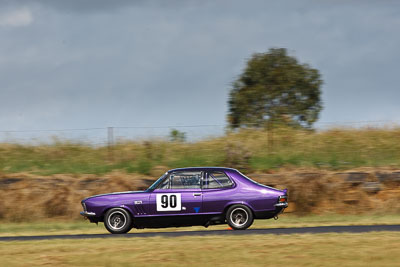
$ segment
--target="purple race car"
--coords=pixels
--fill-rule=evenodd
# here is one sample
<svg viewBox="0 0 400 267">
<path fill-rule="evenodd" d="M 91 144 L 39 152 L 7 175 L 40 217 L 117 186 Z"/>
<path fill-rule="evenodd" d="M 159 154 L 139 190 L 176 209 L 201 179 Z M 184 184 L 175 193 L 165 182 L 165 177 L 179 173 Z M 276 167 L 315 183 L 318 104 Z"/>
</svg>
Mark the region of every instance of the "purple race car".
<svg viewBox="0 0 400 267">
<path fill-rule="evenodd" d="M 231 228 L 237 230 L 244 230 L 252 224 L 254 219 L 265 219 L 276 218 L 288 205 L 288 199 L 287 190 L 278 190 L 258 183 L 250 179 L 235 169 L 216 167 L 193 167 L 174 169 L 167 172 L 145 191 L 132 191 L 99 195 L 89 197 L 81 201 L 84 211 L 80 213 L 94 223 L 103 222 L 107 230 L 114 234 L 126 233 L 133 228 L 150 228 L 173 227 L 201 225 L 207 227 L 211 225 L 228 223 Z"/>
</svg>

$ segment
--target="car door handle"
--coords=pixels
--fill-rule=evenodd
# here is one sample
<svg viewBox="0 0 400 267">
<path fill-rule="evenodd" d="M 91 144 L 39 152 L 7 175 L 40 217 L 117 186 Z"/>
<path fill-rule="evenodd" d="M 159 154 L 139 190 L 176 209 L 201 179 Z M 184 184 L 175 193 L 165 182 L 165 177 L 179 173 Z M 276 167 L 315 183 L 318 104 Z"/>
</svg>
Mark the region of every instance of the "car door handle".
<svg viewBox="0 0 400 267">
<path fill-rule="evenodd" d="M 193 196 L 201 196 L 201 193 L 193 193 Z"/>
</svg>

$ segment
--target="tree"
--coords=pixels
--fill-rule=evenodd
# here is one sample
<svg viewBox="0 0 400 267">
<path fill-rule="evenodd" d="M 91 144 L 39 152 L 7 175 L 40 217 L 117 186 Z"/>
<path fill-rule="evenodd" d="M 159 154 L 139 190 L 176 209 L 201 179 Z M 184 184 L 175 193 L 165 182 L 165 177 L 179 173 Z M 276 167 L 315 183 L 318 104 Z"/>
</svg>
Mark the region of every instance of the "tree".
<svg viewBox="0 0 400 267">
<path fill-rule="evenodd" d="M 185 133 L 180 131 L 176 129 L 171 129 L 170 134 L 170 141 L 175 142 L 184 142 L 186 140 L 186 136 Z"/>
<path fill-rule="evenodd" d="M 317 120 L 322 107 L 320 96 L 320 88 L 323 82 L 317 69 L 313 69 L 309 65 L 298 63 L 297 59 L 288 55 L 285 48 L 274 48 L 265 53 L 255 53 L 248 61 L 245 70 L 233 84 L 228 104 L 229 108 L 228 120 L 231 128 L 246 127 L 257 127 L 270 126 L 276 123 L 282 123 L 286 125 L 299 126 L 306 128 L 311 128 L 312 124 Z"/>
</svg>

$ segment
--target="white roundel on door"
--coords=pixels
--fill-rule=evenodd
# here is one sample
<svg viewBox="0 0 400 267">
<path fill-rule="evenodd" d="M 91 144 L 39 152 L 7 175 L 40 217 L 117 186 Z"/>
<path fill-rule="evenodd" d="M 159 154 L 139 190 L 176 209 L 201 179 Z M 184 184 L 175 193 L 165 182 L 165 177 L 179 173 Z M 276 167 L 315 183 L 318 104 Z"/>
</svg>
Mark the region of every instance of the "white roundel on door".
<svg viewBox="0 0 400 267">
<path fill-rule="evenodd" d="M 164 193 L 162 194 L 157 194 L 156 197 L 156 201 L 157 211 L 180 211 L 181 209 L 181 194 L 179 193 Z"/>
</svg>

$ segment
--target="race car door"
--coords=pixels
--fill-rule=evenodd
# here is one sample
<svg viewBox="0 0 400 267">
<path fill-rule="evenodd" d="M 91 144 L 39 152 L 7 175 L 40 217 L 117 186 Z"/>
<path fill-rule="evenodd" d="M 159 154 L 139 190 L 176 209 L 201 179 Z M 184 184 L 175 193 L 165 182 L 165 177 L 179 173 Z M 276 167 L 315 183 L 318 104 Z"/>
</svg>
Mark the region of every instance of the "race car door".
<svg viewBox="0 0 400 267">
<path fill-rule="evenodd" d="M 152 193 L 150 197 L 151 213 L 153 215 L 194 215 L 202 213 L 202 197 L 201 184 L 203 180 L 203 171 L 177 171 L 169 174 Z"/>
<path fill-rule="evenodd" d="M 230 178 L 222 171 L 210 171 L 206 173 L 203 185 L 203 197 L 202 210 L 204 213 L 211 214 L 219 213 L 223 212 L 224 208 L 228 203 L 237 197 L 231 189 L 233 188 L 234 184 Z"/>
</svg>

